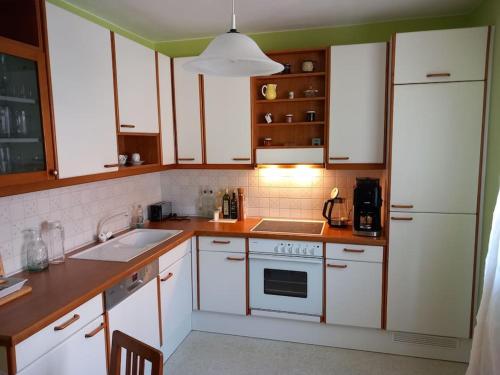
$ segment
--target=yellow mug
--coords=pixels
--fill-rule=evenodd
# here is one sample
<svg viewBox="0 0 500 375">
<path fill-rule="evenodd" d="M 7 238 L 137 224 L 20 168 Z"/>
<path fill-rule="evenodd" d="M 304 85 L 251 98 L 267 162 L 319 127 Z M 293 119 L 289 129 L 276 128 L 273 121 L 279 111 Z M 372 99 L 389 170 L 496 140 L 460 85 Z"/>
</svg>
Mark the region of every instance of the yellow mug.
<svg viewBox="0 0 500 375">
<path fill-rule="evenodd" d="M 277 90 L 276 92 L 277 86 L 277 84 L 266 84 L 261 87 L 261 92 L 264 97 L 268 100 L 272 100 L 276 99 L 277 95 Z"/>
</svg>

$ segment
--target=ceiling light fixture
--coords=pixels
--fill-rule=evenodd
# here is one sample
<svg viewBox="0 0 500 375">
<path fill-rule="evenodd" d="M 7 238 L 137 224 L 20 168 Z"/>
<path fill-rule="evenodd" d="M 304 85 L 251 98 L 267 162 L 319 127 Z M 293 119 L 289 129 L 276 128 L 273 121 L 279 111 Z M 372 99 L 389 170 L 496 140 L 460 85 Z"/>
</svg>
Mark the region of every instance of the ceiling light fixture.
<svg viewBox="0 0 500 375">
<path fill-rule="evenodd" d="M 236 22 L 234 0 L 232 2 L 232 24 L 231 28 L 227 33 L 220 35 L 213 39 L 204 51 L 197 57 L 184 64 L 184 68 L 189 71 L 201 74 L 209 75 L 233 77 L 244 77 L 275 74 L 283 70 L 283 65 L 272 60 L 263 53 L 254 40 L 247 36 L 238 32 L 236 28 Z"/>
</svg>

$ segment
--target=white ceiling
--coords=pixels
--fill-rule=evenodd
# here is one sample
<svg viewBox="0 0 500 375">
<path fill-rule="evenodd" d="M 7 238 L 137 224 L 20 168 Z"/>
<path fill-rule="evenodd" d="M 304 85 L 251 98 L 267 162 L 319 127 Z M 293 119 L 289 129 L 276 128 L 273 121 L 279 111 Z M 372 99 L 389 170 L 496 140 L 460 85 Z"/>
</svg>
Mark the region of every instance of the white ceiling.
<svg viewBox="0 0 500 375">
<path fill-rule="evenodd" d="M 240 32 L 249 33 L 358 24 L 403 19 L 462 14 L 469 12 L 479 4 L 482 0 L 236 0 L 237 25 Z M 152 41 L 161 41 L 213 36 L 226 31 L 230 27 L 231 0 L 66 0 L 66 1 Z"/>
</svg>

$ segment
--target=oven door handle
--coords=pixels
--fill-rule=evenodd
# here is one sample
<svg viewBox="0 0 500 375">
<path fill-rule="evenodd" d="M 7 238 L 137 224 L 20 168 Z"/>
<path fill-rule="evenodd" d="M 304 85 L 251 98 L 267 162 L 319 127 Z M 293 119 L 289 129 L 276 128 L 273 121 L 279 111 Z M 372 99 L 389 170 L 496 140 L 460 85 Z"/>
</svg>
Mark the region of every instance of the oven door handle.
<svg viewBox="0 0 500 375">
<path fill-rule="evenodd" d="M 306 263 L 319 264 L 323 264 L 323 259 L 321 258 L 295 257 L 279 255 L 273 255 L 253 254 L 249 254 L 249 259 L 277 261 L 288 262 Z"/>
</svg>

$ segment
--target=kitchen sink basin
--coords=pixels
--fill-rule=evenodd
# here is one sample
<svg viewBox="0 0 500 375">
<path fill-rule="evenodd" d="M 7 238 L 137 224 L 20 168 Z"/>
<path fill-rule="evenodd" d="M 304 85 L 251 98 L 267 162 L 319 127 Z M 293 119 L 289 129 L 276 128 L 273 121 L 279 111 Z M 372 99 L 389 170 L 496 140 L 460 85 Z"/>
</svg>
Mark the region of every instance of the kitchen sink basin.
<svg viewBox="0 0 500 375">
<path fill-rule="evenodd" d="M 182 230 L 143 229 L 142 229 L 136 229 L 103 243 L 90 248 L 69 257 L 75 259 L 97 260 L 106 261 L 127 262 L 158 245 L 162 242 L 167 240 L 181 233 Z"/>
</svg>

